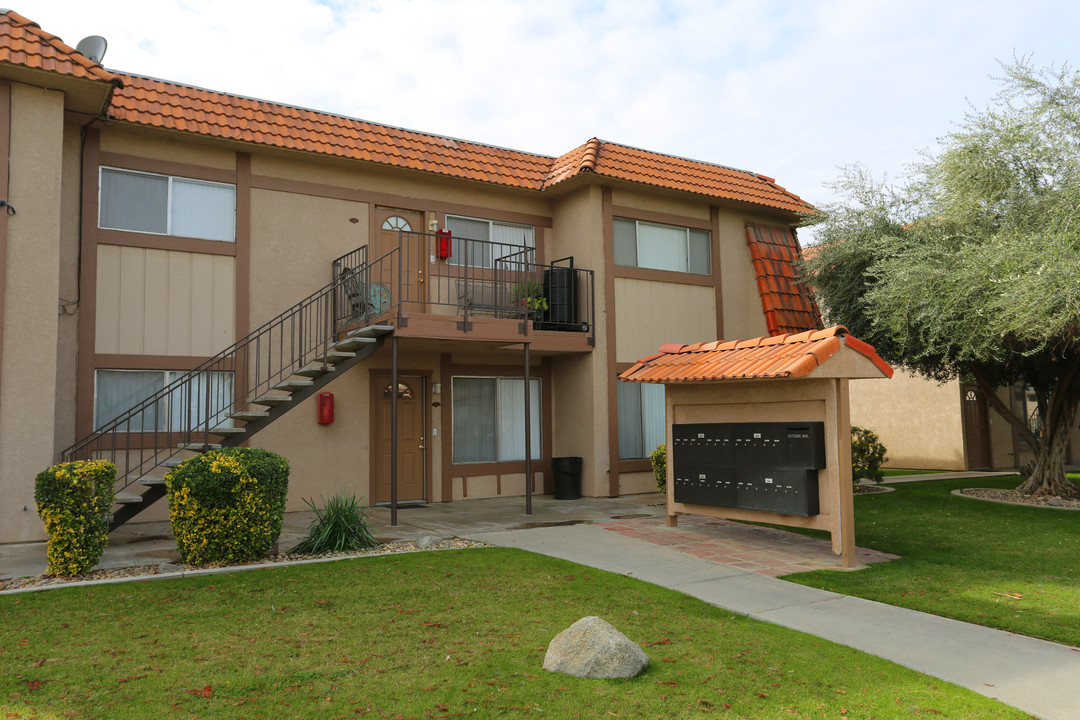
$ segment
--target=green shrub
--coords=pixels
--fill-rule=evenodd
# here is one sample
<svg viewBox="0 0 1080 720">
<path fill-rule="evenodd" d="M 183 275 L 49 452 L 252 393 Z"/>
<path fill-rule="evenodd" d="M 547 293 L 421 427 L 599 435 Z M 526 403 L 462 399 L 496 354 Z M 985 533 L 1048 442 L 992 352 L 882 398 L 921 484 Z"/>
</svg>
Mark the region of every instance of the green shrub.
<svg viewBox="0 0 1080 720">
<path fill-rule="evenodd" d="M 280 535 L 288 487 L 289 463 L 284 457 L 265 450 L 245 448 L 226 448 L 207 452 L 183 462 L 166 475 L 170 517 L 178 550 L 184 562 L 193 565 L 223 564 L 253 561 L 267 556 Z"/>
<path fill-rule="evenodd" d="M 305 498 L 305 502 L 317 515 L 310 525 L 305 539 L 290 550 L 294 553 L 313 554 L 354 551 L 377 546 L 378 542 L 371 533 L 365 512 L 365 508 L 354 494 L 347 495 L 338 494 L 325 501 L 322 509 L 318 508 L 309 500 Z"/>
<path fill-rule="evenodd" d="M 857 482 L 861 478 L 869 479 L 876 483 L 880 483 L 883 476 L 882 465 L 887 461 L 886 448 L 874 432 L 857 426 L 851 426 L 852 479 Z"/>
<path fill-rule="evenodd" d="M 49 536 L 47 548 L 47 572 L 52 575 L 69 576 L 83 574 L 97 565 L 107 544 L 107 535 L 111 518 L 110 509 L 115 497 L 114 486 L 117 470 L 112 463 L 101 460 L 62 463 L 51 467 L 37 475 L 35 482 L 35 504 Z"/>
<path fill-rule="evenodd" d="M 656 482 L 658 492 L 666 493 L 666 443 L 662 443 L 651 452 L 649 456 Z"/>
</svg>

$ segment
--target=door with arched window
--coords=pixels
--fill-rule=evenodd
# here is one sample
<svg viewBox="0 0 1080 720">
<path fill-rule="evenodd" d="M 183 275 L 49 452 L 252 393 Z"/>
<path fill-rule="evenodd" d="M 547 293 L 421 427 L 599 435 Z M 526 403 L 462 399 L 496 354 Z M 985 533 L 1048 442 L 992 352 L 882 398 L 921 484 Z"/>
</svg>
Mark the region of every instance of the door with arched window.
<svg viewBox="0 0 1080 720">
<path fill-rule="evenodd" d="M 394 303 L 403 302 L 402 309 L 407 312 L 424 312 L 426 303 L 424 283 L 428 256 L 423 216 L 421 212 L 385 207 L 376 207 L 376 235 L 369 251 L 369 262 L 374 262 L 400 246 L 399 253 L 379 263 L 375 273 L 378 280 L 391 289 L 391 295 Z"/>
<path fill-rule="evenodd" d="M 427 452 L 426 381 L 425 376 L 399 375 L 397 390 L 398 414 L 397 431 L 397 498 L 399 502 L 426 501 Z M 391 499 L 391 475 L 392 441 L 395 429 L 392 422 L 393 389 L 391 375 L 373 375 L 372 400 L 372 446 L 371 503 L 388 503 Z"/>
</svg>

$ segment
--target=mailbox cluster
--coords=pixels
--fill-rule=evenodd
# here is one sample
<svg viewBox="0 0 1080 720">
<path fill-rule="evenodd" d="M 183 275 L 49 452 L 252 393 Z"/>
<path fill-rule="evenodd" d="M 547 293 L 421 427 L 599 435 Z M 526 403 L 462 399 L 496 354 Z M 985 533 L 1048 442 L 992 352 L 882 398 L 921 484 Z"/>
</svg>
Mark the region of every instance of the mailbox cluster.
<svg viewBox="0 0 1080 720">
<path fill-rule="evenodd" d="M 674 424 L 672 431 L 672 446 L 669 456 L 672 467 L 675 502 L 691 504 L 759 510 L 789 515 L 810 516 L 819 514 L 818 470 L 825 467 L 824 422 L 803 423 L 718 423 Z"/>
</svg>

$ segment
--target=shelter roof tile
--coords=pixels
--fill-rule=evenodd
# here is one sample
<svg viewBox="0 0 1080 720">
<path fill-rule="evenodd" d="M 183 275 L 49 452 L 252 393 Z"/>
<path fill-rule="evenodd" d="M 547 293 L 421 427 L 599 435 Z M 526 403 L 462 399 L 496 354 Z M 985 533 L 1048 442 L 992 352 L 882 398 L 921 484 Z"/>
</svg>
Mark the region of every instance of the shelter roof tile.
<svg viewBox="0 0 1080 720">
<path fill-rule="evenodd" d="M 869 359 L 886 376 L 891 377 L 894 371 L 868 344 L 850 336 L 842 325 L 819 331 L 763 337 L 718 343 L 701 343 L 683 346 L 670 344 L 662 347 L 658 353 L 642 360 L 621 375 L 621 379 L 633 382 L 675 383 L 692 381 L 699 382 L 726 380 L 805 377 L 846 346 Z"/>
</svg>

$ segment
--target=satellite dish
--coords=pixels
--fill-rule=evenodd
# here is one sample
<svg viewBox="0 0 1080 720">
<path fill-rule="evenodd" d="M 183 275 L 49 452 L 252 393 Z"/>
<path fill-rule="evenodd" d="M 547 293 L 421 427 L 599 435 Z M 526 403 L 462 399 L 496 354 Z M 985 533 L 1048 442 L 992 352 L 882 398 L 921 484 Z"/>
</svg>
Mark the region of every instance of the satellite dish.
<svg viewBox="0 0 1080 720">
<path fill-rule="evenodd" d="M 76 47 L 77 51 L 82 54 L 95 63 L 100 64 L 107 50 L 107 42 L 104 37 L 96 35 L 91 35 L 81 40 Z"/>
</svg>

